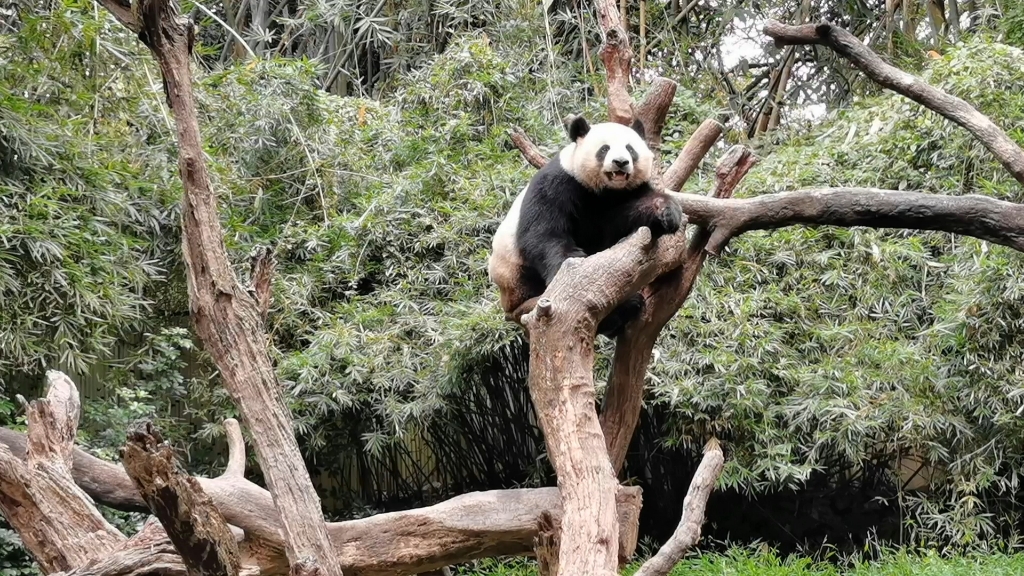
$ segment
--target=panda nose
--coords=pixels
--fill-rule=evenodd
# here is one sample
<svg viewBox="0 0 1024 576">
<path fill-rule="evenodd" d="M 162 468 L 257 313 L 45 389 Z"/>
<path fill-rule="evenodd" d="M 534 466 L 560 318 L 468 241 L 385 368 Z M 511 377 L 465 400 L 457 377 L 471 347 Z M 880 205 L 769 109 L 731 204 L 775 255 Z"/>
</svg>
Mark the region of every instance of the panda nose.
<svg viewBox="0 0 1024 576">
<path fill-rule="evenodd" d="M 615 159 L 611 161 L 615 167 L 622 169 L 628 167 L 630 162 L 628 159 Z"/>
</svg>

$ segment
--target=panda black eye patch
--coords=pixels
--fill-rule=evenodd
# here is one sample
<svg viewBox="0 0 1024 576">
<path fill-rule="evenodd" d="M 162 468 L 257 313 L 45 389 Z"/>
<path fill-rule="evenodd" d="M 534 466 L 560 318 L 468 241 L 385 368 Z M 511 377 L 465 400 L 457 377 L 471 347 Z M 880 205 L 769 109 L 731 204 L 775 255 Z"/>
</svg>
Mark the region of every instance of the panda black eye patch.
<svg viewBox="0 0 1024 576">
<path fill-rule="evenodd" d="M 637 161 L 639 156 L 635 149 L 631 145 L 627 144 L 626 148 L 629 153 L 631 157 L 633 162 Z"/>
<path fill-rule="evenodd" d="M 607 154 L 610 149 L 610 146 L 606 144 L 606 145 L 601 146 L 598 150 L 596 154 L 596 160 L 599 162 L 603 162 Z"/>
</svg>

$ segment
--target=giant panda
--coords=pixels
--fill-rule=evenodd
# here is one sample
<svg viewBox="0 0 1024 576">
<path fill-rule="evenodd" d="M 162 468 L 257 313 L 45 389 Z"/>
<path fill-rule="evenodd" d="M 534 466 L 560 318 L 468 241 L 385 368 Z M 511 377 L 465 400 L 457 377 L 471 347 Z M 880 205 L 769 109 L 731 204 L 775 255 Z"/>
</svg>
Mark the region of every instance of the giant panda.
<svg viewBox="0 0 1024 576">
<path fill-rule="evenodd" d="M 591 125 L 579 115 L 569 124 L 570 143 L 537 172 L 517 197 L 495 234 L 488 263 L 488 277 L 499 289 L 501 306 L 509 319 L 517 319 L 544 291 L 567 258 L 585 257 L 607 249 L 643 226 L 649 227 L 654 238 L 677 232 L 682 224 L 682 212 L 676 201 L 666 194 L 655 190 L 650 183 L 654 155 L 644 141 L 644 125 L 638 120 L 631 126 L 610 122 Z M 610 338 L 617 337 L 643 310 L 643 297 L 635 293 L 608 314 L 597 327 L 598 333 Z"/>
</svg>

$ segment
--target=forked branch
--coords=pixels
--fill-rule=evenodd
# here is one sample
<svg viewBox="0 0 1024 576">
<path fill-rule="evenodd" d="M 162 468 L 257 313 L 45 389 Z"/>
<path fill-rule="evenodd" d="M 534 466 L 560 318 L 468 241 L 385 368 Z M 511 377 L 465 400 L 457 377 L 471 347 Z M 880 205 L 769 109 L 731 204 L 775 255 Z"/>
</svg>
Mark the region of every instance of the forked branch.
<svg viewBox="0 0 1024 576">
<path fill-rule="evenodd" d="M 877 83 L 916 102 L 941 115 L 967 130 L 993 154 L 1018 182 L 1024 183 L 1024 150 L 997 125 L 965 101 L 931 86 L 922 80 L 885 62 L 874 52 L 849 32 L 828 22 L 795 26 L 785 25 L 776 21 L 769 21 L 764 28 L 764 33 L 774 39 L 776 46 L 806 45 L 810 44 L 826 46 L 850 62 Z"/>
</svg>

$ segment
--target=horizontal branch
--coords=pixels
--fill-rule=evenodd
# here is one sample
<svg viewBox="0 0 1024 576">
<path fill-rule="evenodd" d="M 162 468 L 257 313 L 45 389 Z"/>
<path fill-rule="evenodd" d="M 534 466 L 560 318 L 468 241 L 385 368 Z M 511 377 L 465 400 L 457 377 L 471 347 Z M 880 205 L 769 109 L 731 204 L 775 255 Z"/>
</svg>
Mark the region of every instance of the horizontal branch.
<svg viewBox="0 0 1024 576">
<path fill-rule="evenodd" d="M 776 46 L 806 45 L 810 44 L 826 46 L 853 64 L 875 82 L 920 104 L 966 129 L 992 153 L 1017 181 L 1024 183 L 1024 150 L 993 122 L 965 101 L 931 86 L 920 79 L 887 63 L 852 34 L 827 22 L 797 26 L 790 26 L 774 21 L 768 21 L 763 30 L 766 35 L 774 39 Z"/>
<path fill-rule="evenodd" d="M 712 234 L 705 250 L 712 254 L 720 254 L 730 239 L 750 230 L 779 228 L 797 224 L 813 226 L 826 225 L 849 227 L 856 226 L 943 231 L 970 236 L 1024 251 L 1024 206 L 979 195 L 955 196 L 864 188 L 815 188 L 772 194 L 746 199 L 719 199 L 693 194 L 672 193 L 691 222 L 710 228 Z"/>
<path fill-rule="evenodd" d="M 556 519 L 561 518 L 561 501 L 556 487 L 530 489 L 498 490 L 465 494 L 429 507 L 389 513 L 352 521 L 328 523 L 328 533 L 344 570 L 366 575 L 428 570 L 480 558 L 504 555 L 529 555 L 533 553 L 538 517 L 547 510 Z M 216 478 L 196 478 L 230 525 L 240 528 L 249 536 L 281 548 L 278 564 L 287 569 L 278 515 L 268 491 L 238 476 L 227 474 Z M 123 467 L 94 457 L 77 447 L 73 451 L 72 473 L 75 483 L 97 502 L 120 510 L 149 511 Z M 620 526 L 619 553 L 630 556 L 636 545 L 636 526 L 641 504 L 641 489 L 634 487 L 621 487 L 617 498 Z M 0 427 L 0 442 L 21 460 L 25 459 L 25 434 Z M 267 564 L 275 564 L 275 559 L 268 559 Z M 264 576 L 273 573 L 264 569 Z"/>
</svg>

